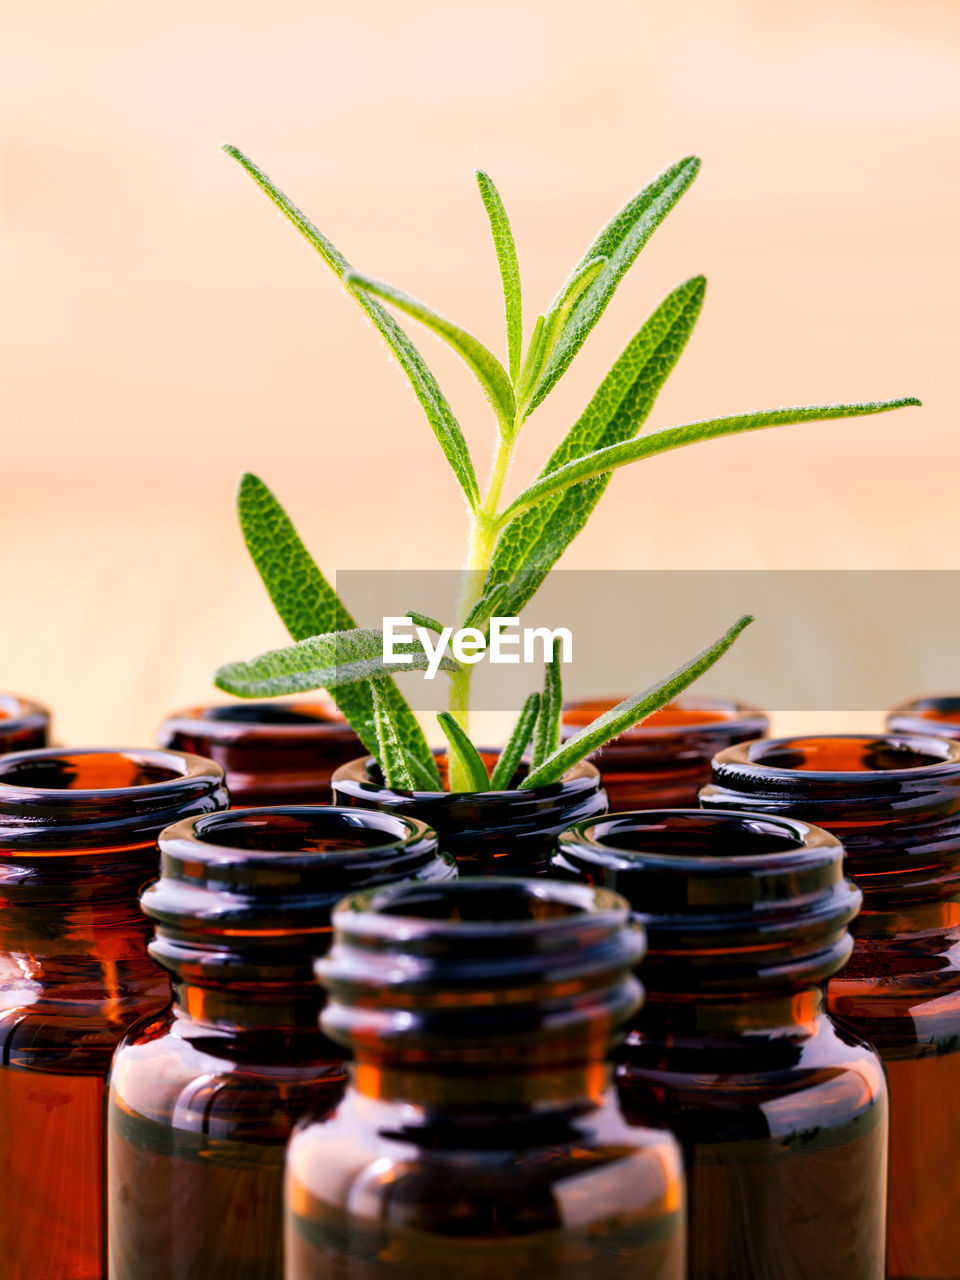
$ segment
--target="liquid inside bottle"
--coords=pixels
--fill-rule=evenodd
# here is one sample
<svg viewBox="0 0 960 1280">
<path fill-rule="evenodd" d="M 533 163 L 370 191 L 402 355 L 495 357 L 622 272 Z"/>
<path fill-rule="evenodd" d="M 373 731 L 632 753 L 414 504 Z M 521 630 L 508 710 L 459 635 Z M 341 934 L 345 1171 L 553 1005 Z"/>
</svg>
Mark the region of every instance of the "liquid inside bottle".
<svg viewBox="0 0 960 1280">
<path fill-rule="evenodd" d="M 438 854 L 435 836 L 422 824 L 388 815 L 294 806 L 240 810 L 176 824 L 161 834 L 162 876 L 142 897 L 143 909 L 157 927 L 149 952 L 173 976 L 173 1006 L 137 1029 L 119 1046 L 112 1073 L 109 1114 L 110 1277 L 119 1280 L 282 1280 L 282 1181 L 285 1145 L 296 1121 L 306 1113 L 323 1116 L 339 1102 L 345 1082 L 344 1055 L 318 1028 L 323 992 L 313 979 L 312 962 L 329 945 L 331 908 L 350 888 L 407 878 L 427 882 L 455 875 L 453 863 Z"/>
<path fill-rule="evenodd" d="M 297 1127 L 287 1156 L 287 1280 L 417 1280 L 440 1275 L 472 1280 L 507 1274 L 514 1280 L 682 1280 L 684 1273 L 684 1191 L 678 1150 L 670 1135 L 626 1123 L 613 1095 L 607 1054 L 641 995 L 632 971 L 642 952 L 642 939 L 618 896 L 569 885 L 488 877 L 427 889 L 406 886 L 350 896 L 335 913 L 336 945 L 317 969 L 330 994 L 322 1019 L 329 1034 L 353 1050 L 349 1088 L 329 1118 Z"/>
</svg>

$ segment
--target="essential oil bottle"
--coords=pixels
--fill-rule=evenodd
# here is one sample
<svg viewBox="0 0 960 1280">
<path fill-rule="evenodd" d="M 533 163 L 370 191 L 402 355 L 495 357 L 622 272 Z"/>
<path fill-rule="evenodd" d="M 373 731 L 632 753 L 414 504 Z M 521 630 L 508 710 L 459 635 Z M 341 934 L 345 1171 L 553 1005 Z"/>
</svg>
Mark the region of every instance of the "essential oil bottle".
<svg viewBox="0 0 960 1280">
<path fill-rule="evenodd" d="M 195 753 L 213 759 L 224 769 L 232 804 L 237 807 L 329 803 L 331 775 L 338 766 L 356 757 L 364 747 L 333 704 L 315 699 L 289 702 L 275 700 L 192 707 L 169 716 L 158 731 L 157 740 L 162 747 Z"/>
<path fill-rule="evenodd" d="M 960 1136 L 960 744 L 931 736 L 844 735 L 784 739 L 733 747 L 714 762 L 714 783 L 704 790 L 702 803 L 712 809 L 739 805 L 771 814 L 799 816 L 832 831 L 844 843 L 847 871 L 864 893 L 864 907 L 853 927 L 856 945 L 851 963 L 829 982 L 829 1009 L 876 1046 L 885 1064 L 890 1094 L 889 1274 L 892 1280 L 956 1280 L 960 1275 L 957 1223 L 960 1218 L 960 1165 L 955 1157 Z"/>
<path fill-rule="evenodd" d="M 769 731 L 769 718 L 758 708 L 733 700 L 687 694 L 680 697 L 609 742 L 593 758 L 600 771 L 603 786 L 607 793 L 610 812 L 651 808 L 697 807 L 699 789 L 710 780 L 711 760 L 718 751 L 739 742 L 764 737 Z M 571 738 L 600 714 L 616 705 L 617 699 L 570 702 L 563 709 L 562 734 L 564 740 Z"/>
<path fill-rule="evenodd" d="M 157 928 L 149 953 L 173 977 L 174 1005 L 133 1030 L 119 1048 L 113 1065 L 109 1109 L 109 1248 L 111 1280 L 282 1280 L 282 1179 L 284 1148 L 294 1123 L 307 1112 L 321 1117 L 338 1102 L 344 1085 L 343 1051 L 322 1035 L 317 1022 L 323 994 L 313 977 L 312 963 L 329 945 L 331 908 L 348 890 L 404 878 L 430 883 L 456 874 L 452 861 L 438 855 L 436 837 L 422 824 L 395 816 L 319 807 L 276 807 L 233 811 L 180 822 L 161 833 L 161 878 L 144 892 L 141 906 Z"/>
<path fill-rule="evenodd" d="M 13 694 L 0 693 L 0 754 L 43 748 L 48 745 L 51 716 L 47 708 L 36 702 Z"/>
<path fill-rule="evenodd" d="M 679 1150 L 669 1134 L 627 1124 L 616 1105 L 607 1056 L 641 999 L 634 969 L 642 953 L 642 937 L 621 897 L 606 891 L 542 880 L 480 877 L 437 886 L 400 886 L 351 895 L 334 912 L 335 944 L 317 970 L 329 994 L 322 1022 L 329 1035 L 351 1049 L 350 1084 L 340 1106 L 323 1122 L 306 1122 L 295 1132 L 287 1155 L 287 1280 L 426 1280 L 430 1278 L 537 1280 L 682 1280 L 684 1273 L 684 1193 Z"/>
<path fill-rule="evenodd" d="M 577 825 L 562 837 L 555 871 L 621 892 L 635 908 L 648 934 L 649 950 L 643 971 L 648 1000 L 634 1021 L 617 1066 L 621 1106 L 631 1121 L 672 1129 L 683 1147 L 690 1198 L 690 1280 L 883 1280 L 887 1165 L 887 1099 L 881 1063 L 871 1048 L 834 1022 L 825 1009 L 824 983 L 845 964 L 853 948 L 848 926 L 860 905 L 860 893 L 843 875 L 841 846 L 833 836 L 806 823 L 745 813 L 662 810 L 623 814 Z"/>
<path fill-rule="evenodd" d="M 0 1163 L 8 1189 L 0 1209 L 0 1273 L 8 1280 L 101 1280 L 104 1270 L 102 1200 L 105 1084 L 113 1051 L 129 1025 L 169 1001 L 168 980 L 145 953 L 149 927 L 138 909 L 138 891 L 156 871 L 156 836 L 174 820 L 226 808 L 228 801 L 221 768 L 206 760 L 167 751 L 45 750 L 0 756 L 0 1079 Z"/>
</svg>

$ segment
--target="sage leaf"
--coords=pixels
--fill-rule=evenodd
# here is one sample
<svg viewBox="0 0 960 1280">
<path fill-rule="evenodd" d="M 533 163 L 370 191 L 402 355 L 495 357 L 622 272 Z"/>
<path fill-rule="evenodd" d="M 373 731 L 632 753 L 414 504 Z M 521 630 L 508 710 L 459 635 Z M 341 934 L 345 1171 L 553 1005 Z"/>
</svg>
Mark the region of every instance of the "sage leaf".
<svg viewBox="0 0 960 1280">
<path fill-rule="evenodd" d="M 316 635 L 355 628 L 356 623 L 303 544 L 289 516 L 267 485 L 249 472 L 241 479 L 237 500 L 239 520 L 244 539 L 255 566 L 280 617 L 294 641 L 302 641 Z M 404 743 L 431 776 L 437 790 L 443 785 L 432 753 L 418 721 L 394 682 L 386 677 L 380 683 L 381 694 L 388 700 Z M 330 695 L 368 751 L 375 756 L 378 750 L 371 693 L 367 683 L 333 689 Z"/>
<path fill-rule="evenodd" d="M 578 420 L 574 423 L 541 472 L 541 478 L 589 452 L 632 438 L 644 424 L 662 387 L 682 353 L 700 314 L 706 283 L 702 276 L 686 281 L 669 294 L 624 349 Z M 610 481 L 608 473 L 540 501 L 505 527 L 498 537 L 488 573 L 487 591 L 493 582 L 509 583 L 500 605 L 507 616 L 517 615 L 538 589 L 554 563 L 583 528 Z"/>
<path fill-rule="evenodd" d="M 754 430 L 797 423 L 871 415 L 921 403 L 917 398 L 909 397 L 887 401 L 807 406 L 762 411 L 696 422 L 662 429 L 633 440 L 600 449 L 572 461 L 537 480 L 511 503 L 500 519 L 507 523 L 545 498 L 632 462 L 701 441 Z"/>
<path fill-rule="evenodd" d="M 501 603 L 505 597 L 510 585 L 504 581 L 484 591 L 470 611 L 464 624 L 465 627 L 479 627 L 497 613 Z"/>
<path fill-rule="evenodd" d="M 562 683 L 559 648 L 554 644 L 550 662 L 546 665 L 543 691 L 534 736 L 531 764 L 531 769 L 535 770 L 557 751 L 560 739 L 560 724 L 562 708 Z"/>
<path fill-rule="evenodd" d="M 415 789 L 399 730 L 389 702 L 383 695 L 376 683 L 371 683 L 371 690 L 378 743 L 378 757 L 386 785 L 392 789 L 410 791 Z"/>
<path fill-rule="evenodd" d="M 701 164 L 696 157 L 687 157 L 666 170 L 630 200 L 599 233 L 570 278 L 574 279 L 585 264 L 600 257 L 609 259 L 603 269 L 577 302 L 525 406 L 525 412 L 528 416 L 544 399 L 568 367 L 605 309 L 624 275 L 654 232 L 694 180 Z"/>
<path fill-rule="evenodd" d="M 497 416 L 502 432 L 508 434 L 513 430 L 515 411 L 514 396 L 510 378 L 500 363 L 483 343 L 415 298 L 390 285 L 350 270 L 343 279 L 349 287 L 384 299 L 422 323 L 447 342 L 461 357 L 477 377 L 486 398 Z"/>
<path fill-rule="evenodd" d="M 501 279 L 504 300 L 509 370 L 511 381 L 515 384 L 519 376 L 522 347 L 522 293 L 516 247 L 510 223 L 501 198 L 491 178 L 482 171 L 477 171 L 476 178 L 480 194 L 489 219 Z"/>
<path fill-rule="evenodd" d="M 456 756 L 464 775 L 469 781 L 471 791 L 482 792 L 490 789 L 490 780 L 484 763 L 479 753 L 459 723 L 451 713 L 444 711 L 438 713 L 437 718 L 441 728 L 448 742 L 452 755 Z"/>
<path fill-rule="evenodd" d="M 282 649 L 269 651 L 251 660 L 231 663 L 221 667 L 215 675 L 215 684 L 227 692 L 246 698 L 270 697 L 322 688 L 331 690 L 362 681 L 370 681 L 385 675 L 427 669 L 431 659 L 419 641 L 410 641 L 409 662 L 383 662 L 383 631 L 357 628 L 314 636 Z M 440 668 L 452 672 L 460 669 L 458 664 L 446 654 L 440 658 Z"/>
<path fill-rule="evenodd" d="M 623 732 L 672 700 L 714 664 L 730 647 L 739 635 L 753 620 L 752 616 L 744 615 L 715 643 L 663 680 L 634 696 L 625 700 L 599 717 L 567 741 L 538 767 L 531 770 L 520 785 L 522 790 L 558 782 L 570 768 Z"/>
<path fill-rule="evenodd" d="M 524 704 L 509 740 L 500 755 L 490 779 L 490 789 L 495 791 L 508 789 L 524 754 L 534 734 L 540 708 L 541 696 L 539 692 L 534 692 L 529 695 Z"/>
<path fill-rule="evenodd" d="M 470 507 L 475 510 L 479 504 L 479 490 L 473 464 L 461 429 L 435 378 L 410 338 L 385 308 L 367 294 L 348 285 L 347 290 L 368 316 L 392 352 L 406 376 L 463 491 Z M 224 144 L 222 150 L 240 164 L 283 215 L 311 245 L 341 282 L 352 269 L 348 261 L 337 249 L 249 157 L 232 145 Z"/>
<path fill-rule="evenodd" d="M 404 756 L 415 790 L 435 791 L 442 790 L 442 782 L 438 781 L 440 772 L 436 770 L 436 777 L 428 770 L 422 764 L 412 753 L 405 749 Z M 379 689 L 383 685 L 383 681 L 377 681 L 375 687 Z"/>
</svg>

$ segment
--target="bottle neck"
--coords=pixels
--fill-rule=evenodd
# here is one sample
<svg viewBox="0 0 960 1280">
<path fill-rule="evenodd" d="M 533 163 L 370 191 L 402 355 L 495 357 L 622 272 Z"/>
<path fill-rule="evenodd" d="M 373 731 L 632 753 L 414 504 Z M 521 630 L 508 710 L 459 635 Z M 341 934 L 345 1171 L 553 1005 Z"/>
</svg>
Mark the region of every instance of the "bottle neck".
<svg viewBox="0 0 960 1280">
<path fill-rule="evenodd" d="M 662 1040 L 668 1037 L 675 1041 L 681 1038 L 693 1043 L 709 1039 L 732 1043 L 757 1037 L 785 1036 L 790 1037 L 816 1035 L 818 1021 L 825 1016 L 826 1007 L 823 985 L 780 993 L 716 994 L 706 996 L 697 992 L 686 993 L 649 991 L 641 1019 L 636 1030 L 648 1038 Z"/>
<path fill-rule="evenodd" d="M 232 1033 L 254 1033 L 273 1032 L 316 1039 L 320 1037 L 318 1021 L 323 1004 L 323 993 L 311 976 L 310 957 L 304 957 L 304 976 L 302 981 L 271 983 L 266 973 L 261 982 L 247 981 L 218 985 L 208 982 L 202 985 L 182 978 L 173 979 L 173 1010 L 179 1018 Z"/>
<path fill-rule="evenodd" d="M 352 1085 L 358 1094 L 370 1100 L 407 1103 L 431 1111 L 492 1111 L 513 1110 L 539 1113 L 585 1109 L 601 1105 L 611 1085 L 612 1068 L 603 1058 L 524 1071 L 506 1068 L 497 1070 L 468 1065 L 454 1069 L 429 1063 L 417 1068 L 400 1066 L 370 1057 L 351 1063 L 349 1070 Z"/>
</svg>

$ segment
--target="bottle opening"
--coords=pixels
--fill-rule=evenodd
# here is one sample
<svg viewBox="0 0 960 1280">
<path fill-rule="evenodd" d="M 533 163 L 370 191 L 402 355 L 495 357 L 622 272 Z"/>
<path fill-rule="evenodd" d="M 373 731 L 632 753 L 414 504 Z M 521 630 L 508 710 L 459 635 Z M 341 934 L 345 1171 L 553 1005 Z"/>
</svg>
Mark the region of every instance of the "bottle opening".
<svg viewBox="0 0 960 1280">
<path fill-rule="evenodd" d="M 382 848 L 413 837 L 422 829 L 412 822 L 391 816 L 315 807 L 238 810 L 197 820 L 191 833 L 204 844 L 256 853 L 309 853 L 322 854 Z"/>
<path fill-rule="evenodd" d="M 803 834 L 788 825 L 754 816 L 677 810 L 673 811 L 646 811 L 612 816 L 579 828 L 584 839 L 614 850 L 665 857 L 703 858 L 762 857 L 797 851 L 806 847 Z"/>
<path fill-rule="evenodd" d="M 50 790 L 115 790 L 152 786 L 180 779 L 185 776 L 184 767 L 176 767 L 175 757 L 169 757 L 170 763 L 155 762 L 135 753 L 88 751 L 48 753 L 24 753 L 0 759 L 0 783 L 24 788 Z"/>
<path fill-rule="evenodd" d="M 193 718 L 246 725 L 280 726 L 289 725 L 314 725 L 326 723 L 345 724 L 343 718 L 333 709 L 318 703 L 292 704 L 286 703 L 254 703 L 250 704 L 230 704 L 197 709 L 188 715 Z"/>
<path fill-rule="evenodd" d="M 511 923 L 534 922 L 586 915 L 591 908 L 587 902 L 579 902 L 573 897 L 551 892 L 544 894 L 520 882 L 487 880 L 478 882 L 462 881 L 439 887 L 404 887 L 389 891 L 372 899 L 369 907 L 382 915 L 455 923 L 498 926 Z"/>
<path fill-rule="evenodd" d="M 943 764 L 951 759 L 950 744 L 936 739 L 836 735 L 822 738 L 812 737 L 785 739 L 755 744 L 749 751 L 749 762 L 771 768 L 805 772 L 857 773 L 897 771 L 923 768 Z"/>
</svg>

